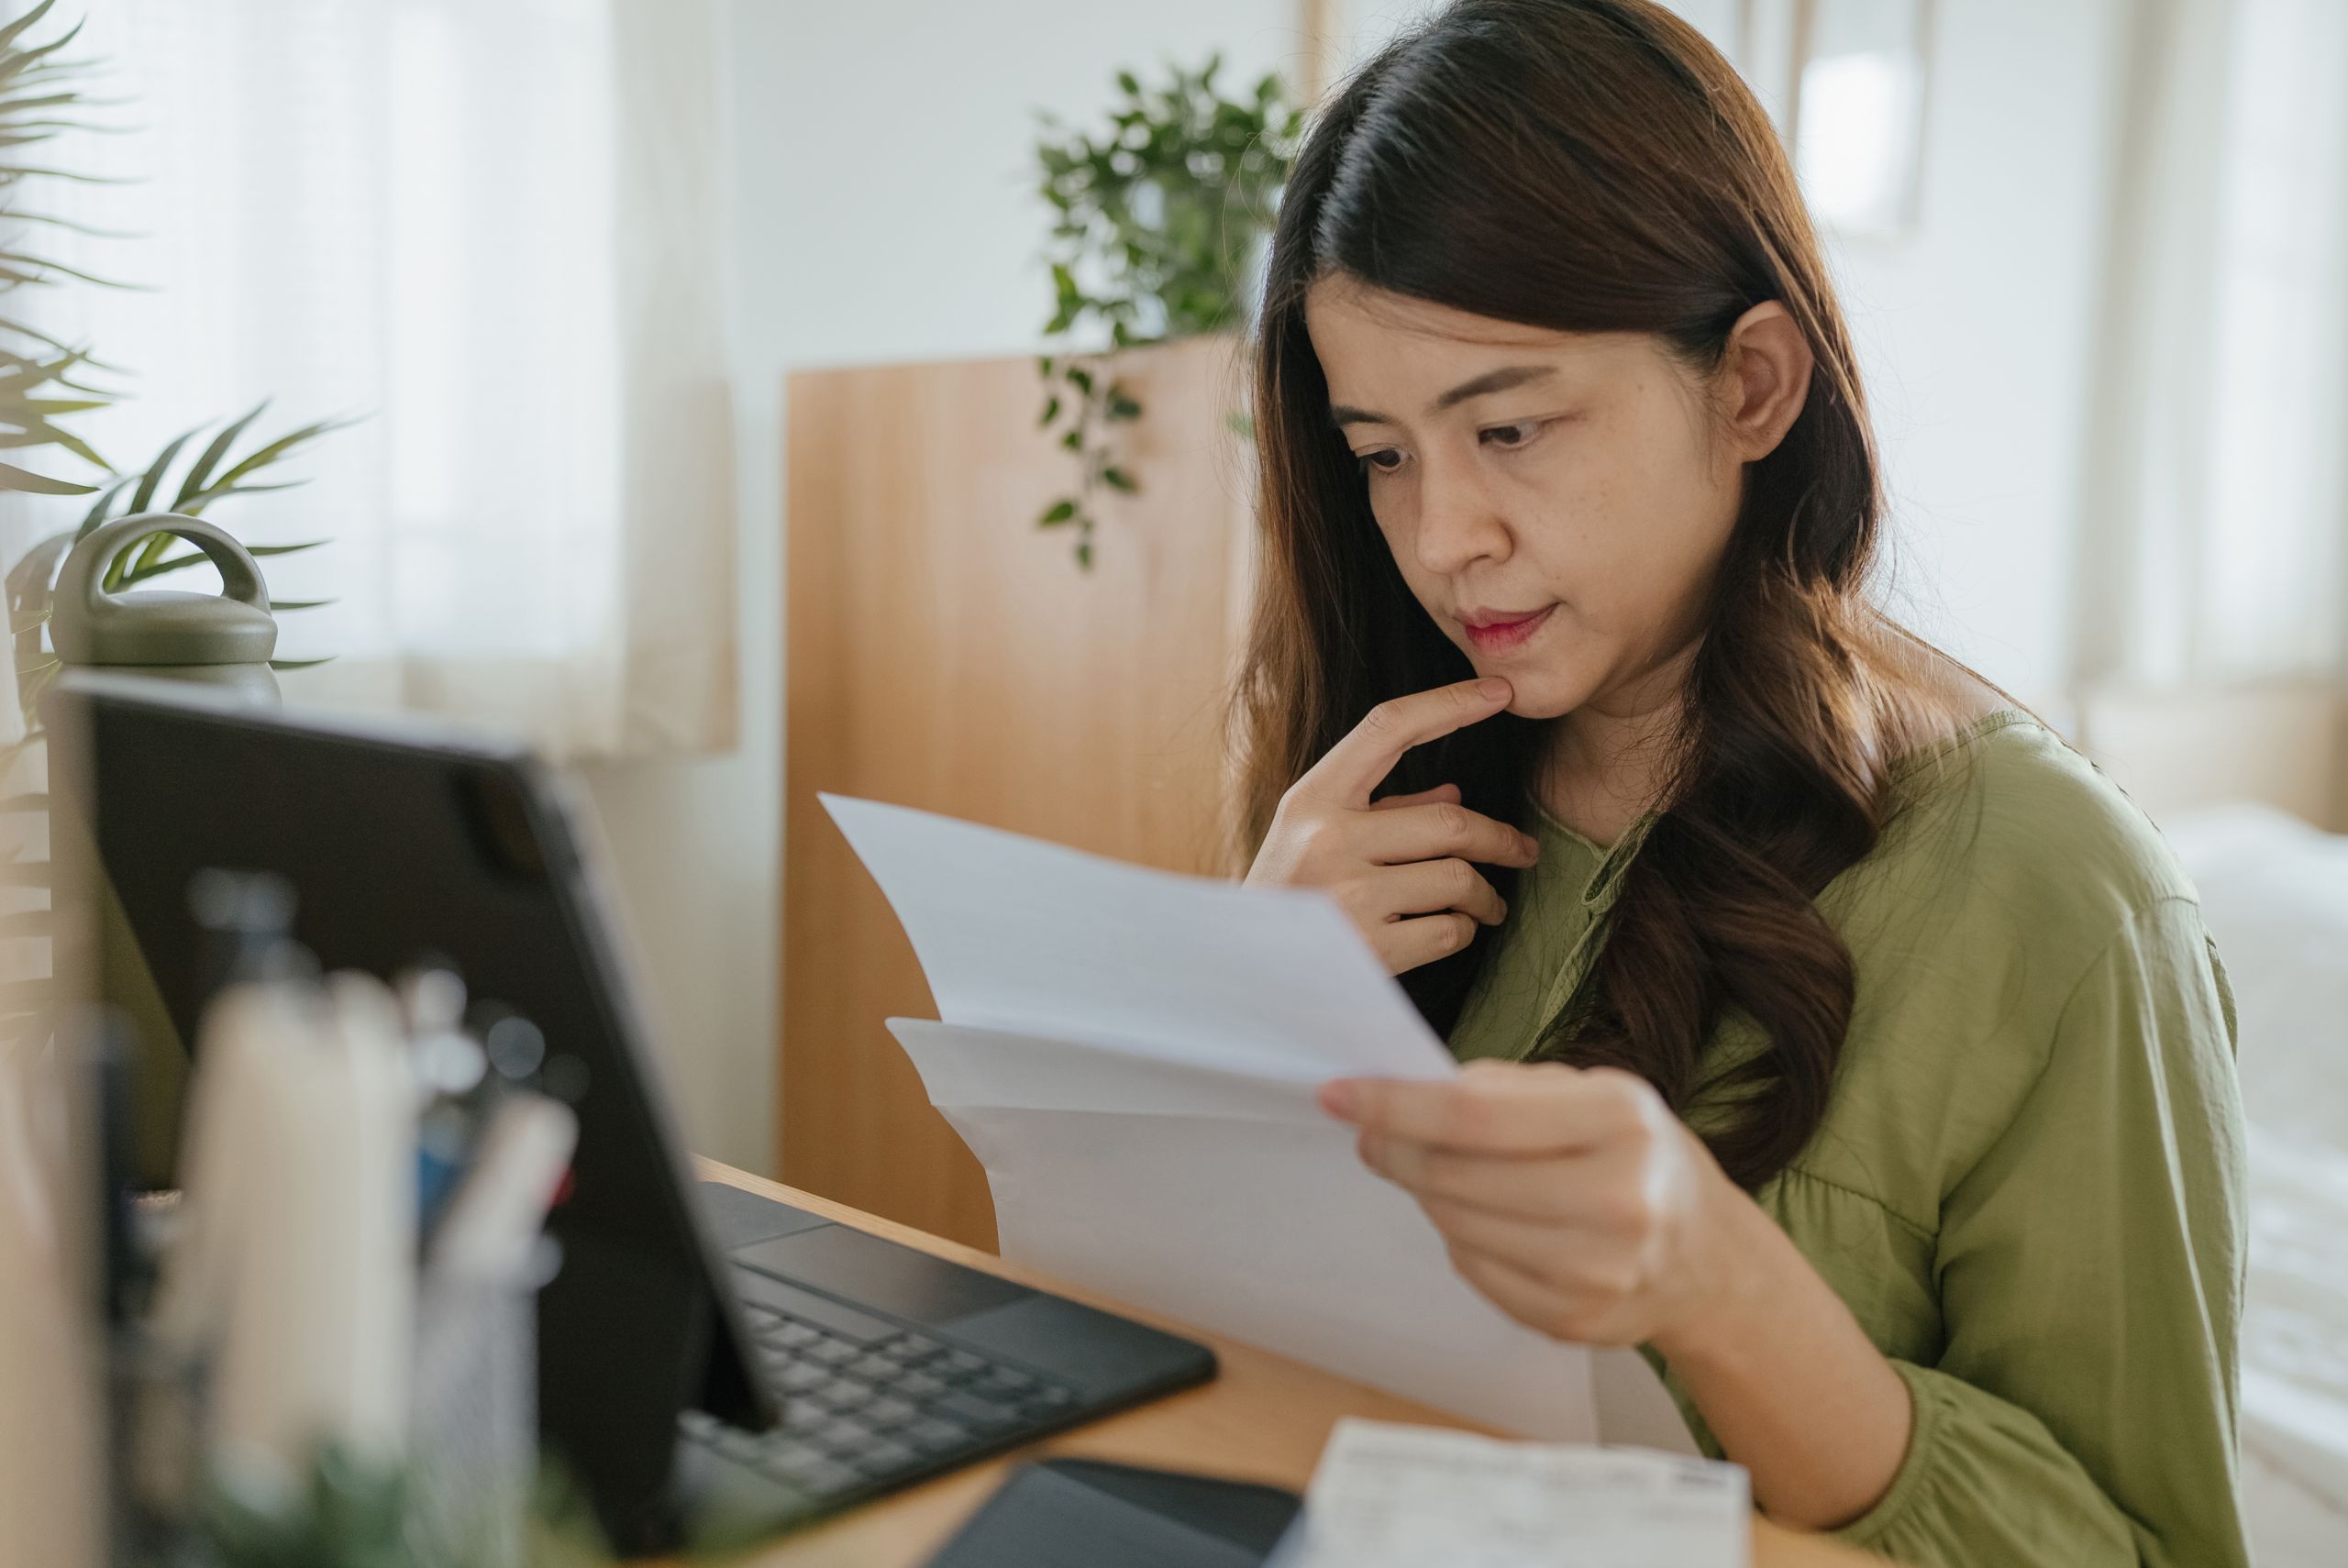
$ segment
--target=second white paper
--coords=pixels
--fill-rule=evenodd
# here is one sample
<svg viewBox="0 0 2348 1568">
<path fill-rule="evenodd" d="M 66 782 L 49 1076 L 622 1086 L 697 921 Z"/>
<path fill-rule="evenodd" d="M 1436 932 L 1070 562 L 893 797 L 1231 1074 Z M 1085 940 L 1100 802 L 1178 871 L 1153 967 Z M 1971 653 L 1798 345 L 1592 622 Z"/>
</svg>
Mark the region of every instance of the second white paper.
<svg viewBox="0 0 2348 1568">
<path fill-rule="evenodd" d="M 901 1018 L 889 1024 L 921 1070 L 933 1099 L 988 1169 L 1003 1256 L 1264 1348 L 1505 1430 L 1562 1441 L 1597 1440 L 1587 1353 L 1519 1325 L 1471 1289 L 1451 1267 L 1440 1238 L 1411 1198 L 1359 1165 L 1351 1131 L 1317 1110 L 1310 1085 L 1279 1084 L 1162 1064 L 1112 1060 L 1116 1078 L 1097 1072 L 1104 1054 L 1086 1047 Z"/>
</svg>

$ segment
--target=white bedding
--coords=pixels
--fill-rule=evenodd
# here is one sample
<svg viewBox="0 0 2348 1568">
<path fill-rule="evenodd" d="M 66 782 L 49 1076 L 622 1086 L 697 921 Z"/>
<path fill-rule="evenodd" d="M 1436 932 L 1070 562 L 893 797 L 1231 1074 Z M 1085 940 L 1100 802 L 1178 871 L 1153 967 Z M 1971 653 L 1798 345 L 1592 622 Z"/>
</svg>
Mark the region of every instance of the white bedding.
<svg viewBox="0 0 2348 1568">
<path fill-rule="evenodd" d="M 2164 826 L 2197 885 L 2235 995 L 2240 1028 L 2239 1065 L 2249 1137 L 2251 1245 L 2242 1351 L 2243 1486 L 2261 1568 L 2338 1568 L 2348 1560 L 2348 837 L 2325 834 L 2267 807 L 2243 805 L 2203 809 Z"/>
</svg>

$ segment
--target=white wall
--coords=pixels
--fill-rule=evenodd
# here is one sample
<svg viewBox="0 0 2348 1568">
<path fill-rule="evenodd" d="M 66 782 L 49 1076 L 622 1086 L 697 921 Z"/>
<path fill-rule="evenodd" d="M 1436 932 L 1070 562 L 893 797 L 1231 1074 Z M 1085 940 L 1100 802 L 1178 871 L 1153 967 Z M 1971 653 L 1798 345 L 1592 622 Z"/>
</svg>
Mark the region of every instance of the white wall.
<svg viewBox="0 0 2348 1568">
<path fill-rule="evenodd" d="M 1859 343 L 1891 493 L 1897 583 L 1914 598 L 1918 622 L 1956 654 L 2028 701 L 2056 703 L 2070 675 L 2074 554 L 2097 299 L 2108 220 L 2105 192 L 2128 0 L 1959 0 L 1939 6 L 1918 232 L 1900 242 L 1833 244 L 1835 273 Z"/>
<path fill-rule="evenodd" d="M 729 758 L 599 769 L 593 777 L 693 1146 L 761 1169 L 772 1166 L 781 803 L 781 379 L 791 366 L 1025 351 L 1035 344 L 1049 291 L 1034 258 L 1044 229 L 1029 171 L 1033 105 L 1083 117 L 1107 102 L 1113 69 L 1224 50 L 1235 80 L 1297 62 L 1295 0 L 733 0 L 732 40 L 744 701 L 743 748 Z M 2092 302 L 2104 217 L 2100 183 L 2124 0 L 1960 0 L 1940 6 L 1920 231 L 1897 244 L 1836 246 L 1836 263 L 1869 375 L 1895 504 L 1902 585 L 1926 628 L 2027 698 L 2057 690 L 2066 672 L 2071 536 Z M 1361 0 L 1346 29 L 1354 54 L 1424 6 L 1418 0 Z"/>
</svg>

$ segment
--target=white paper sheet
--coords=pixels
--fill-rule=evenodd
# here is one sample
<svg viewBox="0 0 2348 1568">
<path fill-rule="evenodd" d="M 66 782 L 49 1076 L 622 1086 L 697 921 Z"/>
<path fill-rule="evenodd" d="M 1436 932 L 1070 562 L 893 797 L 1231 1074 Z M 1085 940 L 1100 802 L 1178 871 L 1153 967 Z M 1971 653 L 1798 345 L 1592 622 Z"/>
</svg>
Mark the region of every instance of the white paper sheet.
<svg viewBox="0 0 2348 1568">
<path fill-rule="evenodd" d="M 1321 1079 L 1338 1072 L 1428 1078 L 1455 1070 L 1452 1060 L 1335 902 L 1313 891 L 1256 889 L 1156 871 L 931 813 L 826 794 L 820 798 L 890 900 L 917 954 L 946 1021 L 1073 1041 L 1268 1076 Z"/>
<path fill-rule="evenodd" d="M 1338 1423 L 1310 1485 L 1301 1520 L 1271 1560 L 1278 1568 L 1416 1568 L 1439 1562 L 1448 1568 L 1747 1568 L 1752 1528 L 1748 1479 L 1739 1466 L 1648 1452 L 1505 1442 L 1466 1433 L 1347 1419 Z"/>
<path fill-rule="evenodd" d="M 1458 1278 L 1434 1228 L 1407 1196 L 1361 1166 L 1351 1130 L 1319 1110 L 1312 1091 L 1336 1075 L 1445 1077 L 1457 1066 L 1335 904 L 1318 893 L 1249 889 L 1137 867 L 929 813 L 826 795 L 823 801 L 890 899 L 915 947 L 945 1021 L 890 1019 L 932 1099 L 989 1171 L 1002 1254 L 1080 1284 L 1503 1430 L 1557 1440 L 1636 1442 L 1693 1452 L 1663 1386 L 1634 1353 L 1570 1347 L 1514 1321 Z"/>
</svg>

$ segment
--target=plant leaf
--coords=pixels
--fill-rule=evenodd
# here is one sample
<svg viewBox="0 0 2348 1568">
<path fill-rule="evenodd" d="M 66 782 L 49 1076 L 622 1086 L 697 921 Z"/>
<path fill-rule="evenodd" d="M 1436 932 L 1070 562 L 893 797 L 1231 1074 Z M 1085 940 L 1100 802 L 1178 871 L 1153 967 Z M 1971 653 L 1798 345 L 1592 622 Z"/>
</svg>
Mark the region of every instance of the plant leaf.
<svg viewBox="0 0 2348 1568">
<path fill-rule="evenodd" d="M 129 185 L 143 182 L 138 179 L 97 176 L 52 168 L 17 165 L 0 165 L 0 180 L 13 181 L 29 178 L 53 178 L 82 184 L 112 185 Z M 0 116 L 4 116 L 12 105 L 0 101 Z"/>
<path fill-rule="evenodd" d="M 200 551 L 191 551 L 176 557 L 172 557 L 127 574 L 122 586 L 127 587 L 200 563 L 209 558 Z M 248 552 L 258 558 L 290 554 L 317 548 L 330 541 L 313 540 L 291 545 L 248 546 Z"/>
<path fill-rule="evenodd" d="M 205 561 L 209 558 L 199 550 L 157 561 L 152 564 L 135 568 L 126 573 L 121 582 L 111 586 L 115 588 L 126 588 Z"/>
<path fill-rule="evenodd" d="M 184 509 L 188 515 L 201 515 L 213 502 L 237 494 L 262 493 L 301 488 L 314 482 L 309 478 L 265 484 L 216 485 L 199 499 L 190 502 Z"/>
<path fill-rule="evenodd" d="M 188 472 L 173 502 L 173 510 L 179 510 L 201 493 L 205 482 L 238 436 L 269 406 L 270 399 L 265 398 L 245 414 L 229 425 L 209 444 Z"/>
<path fill-rule="evenodd" d="M 0 491 L 15 491 L 41 494 L 62 495 L 85 494 L 94 491 L 98 486 L 48 478 L 11 465 L 0 463 Z"/>
<path fill-rule="evenodd" d="M 52 260 L 15 252 L 0 251 L 0 263 L 12 263 L 38 267 L 98 286 L 138 292 L 157 292 L 153 285 L 128 283 L 98 276 Z"/>
<path fill-rule="evenodd" d="M 294 431 L 249 455 L 221 476 L 208 493 L 216 493 L 246 474 L 278 460 L 298 446 L 338 429 L 346 428 L 360 422 L 361 416 L 354 416 L 319 421 Z"/>
<path fill-rule="evenodd" d="M 1050 526 L 1064 524 L 1073 519 L 1076 513 L 1076 502 L 1071 499 L 1063 499 L 1049 506 L 1038 516 L 1037 523 L 1039 526 Z"/>
<path fill-rule="evenodd" d="M 75 531 L 75 539 L 79 538 L 93 531 L 105 521 L 113 500 L 125 489 L 136 482 L 140 475 L 125 475 L 105 489 Z"/>
<path fill-rule="evenodd" d="M 127 514 L 134 515 L 149 511 L 165 472 L 184 445 L 205 427 L 199 425 L 172 440 L 142 475 L 127 509 Z"/>
<path fill-rule="evenodd" d="M 0 49 L 5 49 L 25 31 L 39 22 L 53 6 L 55 0 L 40 0 L 40 3 L 24 16 L 0 28 Z"/>
</svg>

